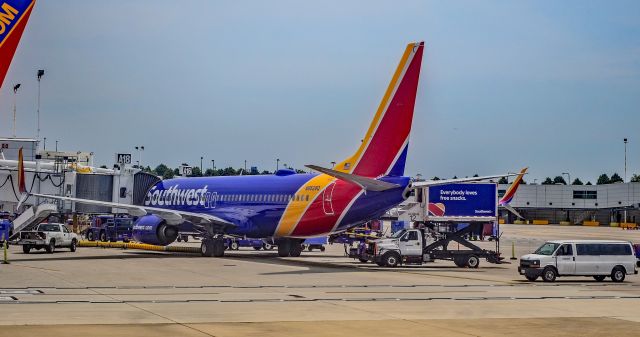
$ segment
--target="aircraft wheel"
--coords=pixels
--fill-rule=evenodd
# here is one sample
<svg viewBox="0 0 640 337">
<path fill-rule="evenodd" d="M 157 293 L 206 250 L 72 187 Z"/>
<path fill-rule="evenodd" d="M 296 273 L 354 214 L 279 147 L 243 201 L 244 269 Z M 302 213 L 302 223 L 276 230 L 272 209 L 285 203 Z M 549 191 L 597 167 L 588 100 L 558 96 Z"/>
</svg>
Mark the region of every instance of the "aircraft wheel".
<svg viewBox="0 0 640 337">
<path fill-rule="evenodd" d="M 223 257 L 224 255 L 225 249 L 225 245 L 223 240 L 214 240 L 213 243 L 213 256 L 216 257 Z"/>
<path fill-rule="evenodd" d="M 232 241 L 230 244 L 230 250 L 239 250 L 239 245 L 236 241 Z"/>
<path fill-rule="evenodd" d="M 23 245 L 22 247 L 24 255 L 25 254 L 29 254 L 30 250 L 31 250 L 31 246 L 29 245 Z"/>
<path fill-rule="evenodd" d="M 297 244 L 294 242 L 289 253 L 291 257 L 299 257 L 304 249 L 304 246 L 300 244 Z"/>
<path fill-rule="evenodd" d="M 209 239 L 206 239 L 202 241 L 201 246 L 201 252 L 202 256 L 207 257 L 212 257 L 213 255 L 214 248 L 213 241 Z"/>
<path fill-rule="evenodd" d="M 278 256 L 281 257 L 288 257 L 290 254 L 290 250 L 291 244 L 289 240 L 282 240 L 278 245 Z"/>
</svg>

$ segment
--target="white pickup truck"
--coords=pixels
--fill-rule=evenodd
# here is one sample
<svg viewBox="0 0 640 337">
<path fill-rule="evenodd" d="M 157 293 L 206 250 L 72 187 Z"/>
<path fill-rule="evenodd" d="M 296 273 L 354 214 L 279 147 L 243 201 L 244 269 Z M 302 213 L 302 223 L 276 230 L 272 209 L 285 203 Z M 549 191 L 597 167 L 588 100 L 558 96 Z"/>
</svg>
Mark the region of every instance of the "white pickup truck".
<svg viewBox="0 0 640 337">
<path fill-rule="evenodd" d="M 18 244 L 23 246 L 23 253 L 28 254 L 32 248 L 38 250 L 45 248 L 47 253 L 53 253 L 56 247 L 65 247 L 69 248 L 71 252 L 75 252 L 79 240 L 77 234 L 70 231 L 66 225 L 57 223 L 44 223 L 38 225 L 37 229 L 32 231 L 26 231 L 20 232 L 20 237 L 17 243 Z"/>
</svg>

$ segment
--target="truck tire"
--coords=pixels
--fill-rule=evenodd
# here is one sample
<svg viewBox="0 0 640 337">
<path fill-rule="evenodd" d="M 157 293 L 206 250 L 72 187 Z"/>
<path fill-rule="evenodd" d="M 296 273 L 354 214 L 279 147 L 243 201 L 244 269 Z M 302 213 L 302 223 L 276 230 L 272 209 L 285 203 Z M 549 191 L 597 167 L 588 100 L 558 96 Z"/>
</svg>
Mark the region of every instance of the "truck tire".
<svg viewBox="0 0 640 337">
<path fill-rule="evenodd" d="M 453 261 L 456 266 L 462 268 L 466 267 L 466 265 L 465 258 L 461 256 L 457 256 L 453 258 Z"/>
<path fill-rule="evenodd" d="M 257 251 L 259 251 L 262 247 L 257 246 L 253 246 L 253 249 Z"/>
<path fill-rule="evenodd" d="M 93 232 L 93 230 L 92 232 L 91 230 L 87 232 L 87 237 L 88 241 L 94 241 L 95 239 Z"/>
<path fill-rule="evenodd" d="M 31 249 L 31 246 L 29 245 L 23 245 L 22 247 L 24 255 L 25 254 L 29 254 Z"/>
<path fill-rule="evenodd" d="M 543 281 L 546 282 L 554 282 L 556 278 L 557 274 L 554 268 L 550 267 L 546 267 L 543 271 L 542 276 Z"/>
<path fill-rule="evenodd" d="M 384 266 L 394 268 L 400 263 L 400 255 L 396 252 L 394 252 L 390 251 L 383 254 L 382 259 L 383 264 L 384 262 Z"/>
<path fill-rule="evenodd" d="M 103 231 L 101 231 L 99 237 L 100 241 L 105 242 L 107 241 L 107 237 L 105 232 Z"/>
<path fill-rule="evenodd" d="M 51 239 L 48 245 L 45 246 L 45 249 L 47 253 L 52 254 L 55 250 L 55 240 L 53 239 Z"/>
<path fill-rule="evenodd" d="M 622 282 L 624 281 L 626 274 L 626 272 L 624 268 L 620 266 L 615 266 L 612 271 L 611 276 L 612 281 L 617 283 Z"/>
<path fill-rule="evenodd" d="M 480 259 L 475 255 L 470 255 L 466 257 L 466 265 L 470 268 L 474 268 L 474 269 L 479 267 Z"/>
<path fill-rule="evenodd" d="M 596 275 L 592 277 L 598 282 L 602 282 L 606 277 L 605 275 Z"/>
<path fill-rule="evenodd" d="M 529 275 L 525 275 L 526 279 L 531 282 L 533 282 L 537 280 L 538 276 Z"/>
<path fill-rule="evenodd" d="M 320 251 L 323 252 L 326 250 L 325 246 L 321 246 Z"/>
<path fill-rule="evenodd" d="M 71 252 L 75 252 L 77 249 L 77 242 L 74 238 L 71 243 L 70 247 L 69 247 Z"/>
<path fill-rule="evenodd" d="M 357 259 L 362 263 L 367 263 L 368 261 L 368 259 L 362 258 L 361 257 Z"/>
</svg>

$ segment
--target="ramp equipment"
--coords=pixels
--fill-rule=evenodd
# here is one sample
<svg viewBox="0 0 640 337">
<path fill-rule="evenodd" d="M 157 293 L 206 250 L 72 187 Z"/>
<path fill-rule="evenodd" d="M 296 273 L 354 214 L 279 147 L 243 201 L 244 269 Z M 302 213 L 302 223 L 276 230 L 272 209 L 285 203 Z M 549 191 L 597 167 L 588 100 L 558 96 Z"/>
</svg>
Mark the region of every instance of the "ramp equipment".
<svg viewBox="0 0 640 337">
<path fill-rule="evenodd" d="M 13 241 L 20 237 L 20 232 L 32 229 L 39 224 L 44 220 L 50 215 L 57 212 L 57 205 L 48 203 L 44 203 L 39 205 L 31 207 L 26 210 L 19 216 L 13 220 L 13 227 L 14 225 L 13 234 L 9 239 L 9 241 Z"/>
</svg>

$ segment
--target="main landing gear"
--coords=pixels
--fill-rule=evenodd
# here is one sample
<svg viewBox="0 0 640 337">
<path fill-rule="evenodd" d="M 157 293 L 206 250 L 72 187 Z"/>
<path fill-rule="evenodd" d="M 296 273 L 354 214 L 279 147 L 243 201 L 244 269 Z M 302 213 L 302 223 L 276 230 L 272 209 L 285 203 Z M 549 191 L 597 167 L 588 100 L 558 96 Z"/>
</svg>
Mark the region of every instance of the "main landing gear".
<svg viewBox="0 0 640 337">
<path fill-rule="evenodd" d="M 278 243 L 278 257 L 299 257 L 304 248 L 302 244 L 303 239 L 298 239 L 287 238 L 283 239 L 280 239 Z"/>
<path fill-rule="evenodd" d="M 210 237 L 206 237 L 202 240 L 201 247 L 201 252 L 202 256 L 207 257 L 223 257 L 225 250 L 225 244 L 223 236 L 218 236 Z"/>
</svg>

